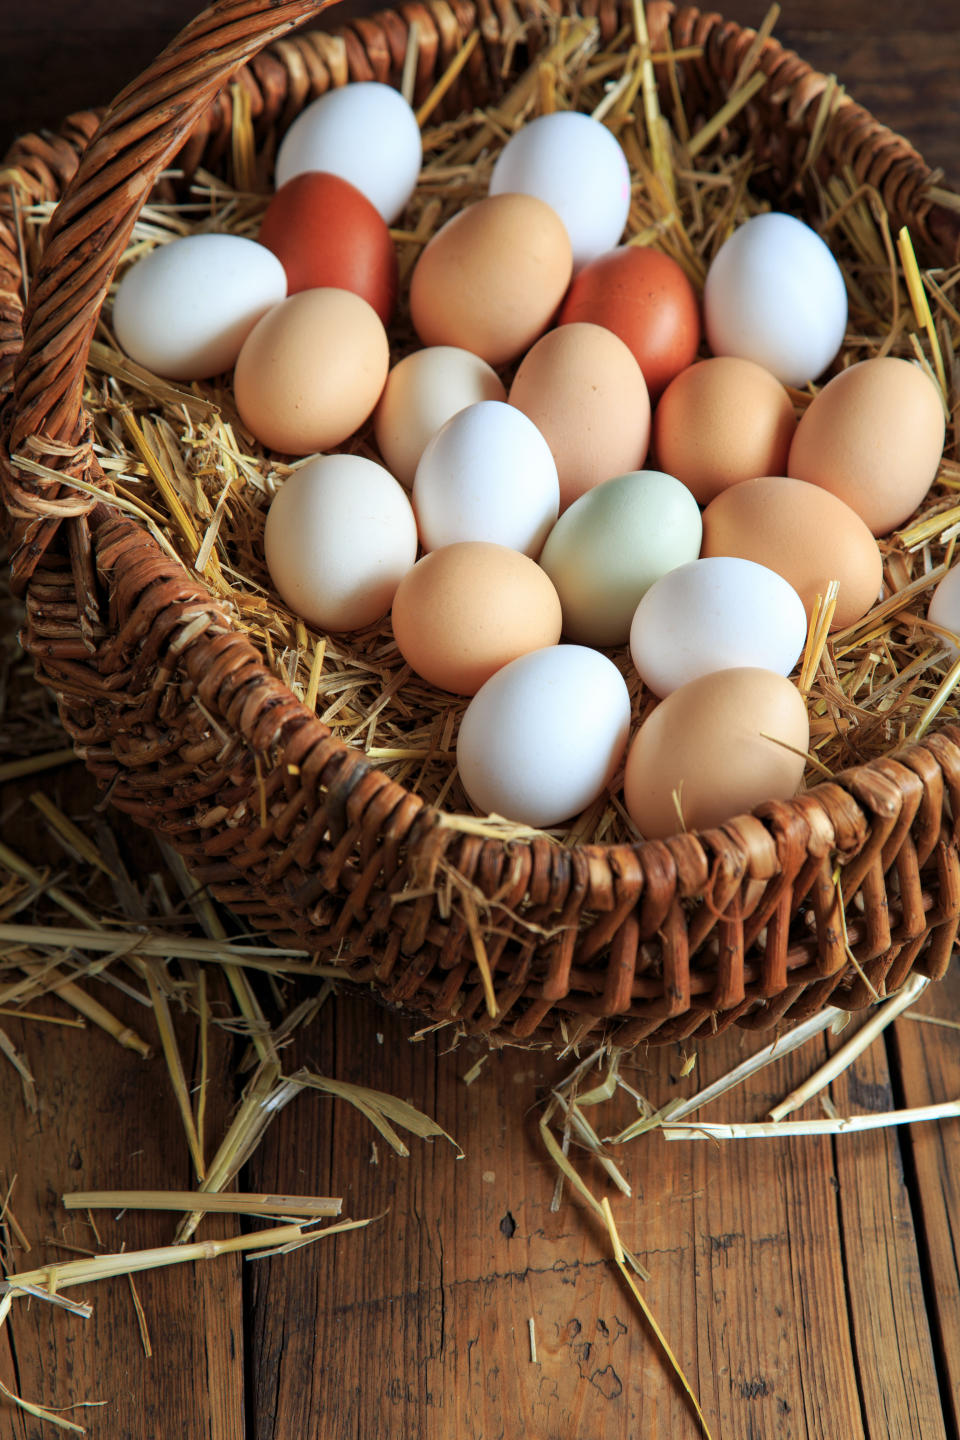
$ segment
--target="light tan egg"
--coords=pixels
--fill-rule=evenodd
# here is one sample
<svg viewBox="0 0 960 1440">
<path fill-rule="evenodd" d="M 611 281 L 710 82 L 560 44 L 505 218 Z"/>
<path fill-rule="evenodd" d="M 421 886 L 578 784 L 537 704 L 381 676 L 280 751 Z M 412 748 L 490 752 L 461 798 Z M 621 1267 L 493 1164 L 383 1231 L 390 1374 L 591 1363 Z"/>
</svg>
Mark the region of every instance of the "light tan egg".
<svg viewBox="0 0 960 1440">
<path fill-rule="evenodd" d="M 839 629 L 857 622 L 877 600 L 882 580 L 882 558 L 875 539 L 860 517 L 844 502 L 820 487 L 787 477 L 762 477 L 732 486 L 719 494 L 704 510 L 701 556 L 737 556 L 766 566 L 786 579 L 800 595 L 809 619 L 818 594 L 823 595 L 830 580 L 839 581 L 839 595 L 832 628 Z"/>
<path fill-rule="evenodd" d="M 519 367 L 509 394 L 510 403 L 525 413 L 545 436 L 556 462 L 560 481 L 561 512 L 583 493 L 606 480 L 642 468 L 650 438 L 650 401 L 642 372 L 630 349 L 613 332 L 592 323 L 579 322 L 561 326 L 542 337 L 531 349 Z"/>
<path fill-rule="evenodd" d="M 709 673 L 674 690 L 648 717 L 631 741 L 625 768 L 624 799 L 630 816 L 646 838 L 665 838 L 685 829 L 703 829 L 715 826 L 768 800 L 791 798 L 801 782 L 809 740 L 809 726 L 804 699 L 788 679 L 761 668 L 733 668 Z"/>
<path fill-rule="evenodd" d="M 787 459 L 797 423 L 792 403 L 784 386 L 769 372 L 751 360 L 722 355 L 693 364 L 674 378 L 660 398 L 653 420 L 653 447 L 661 468 L 686 484 L 701 505 L 707 505 L 721 490 L 748 478 L 786 473 Z"/>
<path fill-rule="evenodd" d="M 270 309 L 250 332 L 238 356 L 234 377 L 235 400 L 242 422 L 261 443 L 272 449 L 298 456 L 334 449 L 356 431 L 371 414 L 385 385 L 389 363 L 389 346 L 384 326 L 369 303 L 354 293 L 335 287 L 303 290 Z"/>
<path fill-rule="evenodd" d="M 461 348 L 437 346 L 413 352 L 398 362 L 391 370 L 373 418 L 376 442 L 387 468 L 408 489 L 412 488 L 418 463 L 428 442 L 447 420 L 467 406 L 487 400 L 506 401 L 506 389 L 494 370 L 475 354 Z"/>
<path fill-rule="evenodd" d="M 829 490 L 858 513 L 876 537 L 887 535 L 901 525 L 918 507 L 935 479 L 944 447 L 945 416 L 937 388 L 918 364 L 893 357 L 875 357 L 851 366 L 830 380 L 804 413 L 789 451 L 788 474 Z"/>
<path fill-rule="evenodd" d="M 441 228 L 425 248 L 413 271 L 410 288 L 410 313 L 416 332 L 425 346 L 452 346 L 470 350 L 493 366 L 518 358 L 547 327 L 563 298 L 572 273 L 572 250 L 565 226 L 549 205 L 529 194 L 506 194 L 487 197 L 459 212 Z"/>
<path fill-rule="evenodd" d="M 546 573 L 529 556 L 497 544 L 469 540 L 445 546 L 426 554 L 404 577 L 393 599 L 392 620 L 394 635 L 403 657 L 420 676 L 441 689 L 472 696 L 491 675 L 518 656 L 559 642 L 561 627 L 561 605 L 556 590 Z"/>
</svg>

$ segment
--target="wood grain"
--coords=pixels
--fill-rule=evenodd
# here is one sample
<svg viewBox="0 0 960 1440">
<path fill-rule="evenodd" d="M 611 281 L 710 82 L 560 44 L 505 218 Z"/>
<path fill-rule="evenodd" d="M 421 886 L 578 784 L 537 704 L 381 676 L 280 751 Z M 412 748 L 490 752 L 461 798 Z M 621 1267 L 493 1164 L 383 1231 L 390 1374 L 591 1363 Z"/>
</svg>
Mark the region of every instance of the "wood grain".
<svg viewBox="0 0 960 1440">
<path fill-rule="evenodd" d="M 382 1086 L 435 1114 L 468 1152 L 462 1161 L 438 1141 L 401 1161 L 377 1137 L 378 1164 L 371 1164 L 371 1128 L 345 1107 L 307 1097 L 283 1113 L 249 1170 L 250 1188 L 289 1187 L 295 1162 L 300 1184 L 343 1191 L 351 1214 L 390 1213 L 376 1227 L 255 1268 L 251 1346 L 256 1357 L 251 1435 L 259 1440 L 323 1430 L 333 1440 L 372 1433 L 438 1440 L 453 1434 L 623 1437 L 695 1434 L 688 1407 L 608 1260 L 605 1239 L 591 1217 L 567 1197 L 557 1216 L 548 1211 L 555 1178 L 536 1141 L 533 1110 L 553 1067 L 522 1053 L 492 1057 L 472 1087 L 462 1084 L 469 1056 L 432 1054 L 433 1042 L 405 1045 L 403 1022 L 377 1013 L 383 1047 L 370 1045 L 366 1005 L 342 999 L 330 1007 L 309 1046 L 339 1077 Z M 936 1376 L 917 1273 L 915 1244 L 903 1187 L 884 1178 L 882 1156 L 858 1178 L 855 1158 L 826 1139 L 713 1145 L 649 1137 L 637 1143 L 625 1162 L 637 1188 L 632 1202 L 609 1190 L 622 1235 L 652 1272 L 644 1293 L 696 1387 L 716 1438 L 942 1435 Z M 820 1062 L 823 1049 L 782 1060 L 722 1113 L 760 1115 Z M 656 1101 L 692 1088 L 670 1082 L 676 1054 L 653 1052 L 639 1060 L 638 1085 Z M 735 1064 L 746 1042 L 733 1036 L 703 1047 L 701 1083 Z M 539 1363 L 530 1362 L 528 1324 L 534 1322 Z M 877 1185 L 896 1202 L 873 1201 Z"/>
<path fill-rule="evenodd" d="M 241 1258 L 229 1255 L 208 1264 L 145 1272 L 135 1280 L 149 1328 L 153 1359 L 144 1352 L 128 1282 L 121 1278 L 75 1289 L 69 1297 L 93 1304 L 93 1316 L 86 1321 L 39 1302 L 17 1303 L 4 1330 L 16 1360 L 0 1373 L 26 1399 L 52 1407 L 103 1400 L 104 1407 L 70 1413 L 88 1428 L 90 1440 L 131 1440 L 180 1434 L 192 1440 L 244 1440 Z M 64 1245 L 112 1251 L 170 1244 L 177 1218 L 169 1215 L 97 1212 L 94 1227 L 86 1214 L 64 1211 L 59 1198 L 65 1190 L 112 1188 L 121 1182 L 149 1189 L 192 1185 L 188 1154 L 162 1059 L 142 1060 L 102 1034 L 15 1022 L 9 1029 L 38 1079 L 39 1111 L 29 1116 L 7 1074 L 0 1078 L 0 1170 L 17 1173 L 13 1210 L 34 1248 L 15 1257 L 18 1270 L 79 1257 Z M 215 1036 L 212 1048 L 210 1124 L 222 1127 L 232 1092 L 229 1064 L 232 1042 Z M 0 1438 L 38 1440 L 52 1431 L 4 1406 L 0 1410 Z M 150 1033 L 142 1009 L 111 991 L 108 1002 L 115 1013 Z M 200 1235 L 212 1239 L 237 1232 L 232 1216 L 211 1216 Z M 190 1026 L 180 1028 L 189 1058 Z"/>
<path fill-rule="evenodd" d="M 567 1066 L 516 1051 L 490 1057 L 473 1086 L 462 1081 L 478 1051 L 444 1054 L 443 1036 L 409 1044 L 410 1025 L 358 998 L 338 997 L 284 1061 L 402 1095 L 439 1120 L 465 1147 L 463 1161 L 447 1143 L 410 1141 L 410 1159 L 400 1159 L 345 1103 L 307 1094 L 283 1112 L 242 1180 L 246 1187 L 343 1194 L 350 1215 L 388 1213 L 374 1226 L 277 1259 L 247 1263 L 231 1258 L 138 1280 L 156 1354 L 145 1359 L 125 1281 L 88 1288 L 95 1315 L 88 1323 L 38 1305 L 18 1309 L 0 1335 L 0 1379 L 50 1405 L 106 1397 L 106 1410 L 79 1412 L 93 1440 L 301 1440 L 442 1440 L 508 1437 L 680 1440 L 698 1435 L 689 1406 L 611 1264 L 601 1228 L 568 1194 L 556 1215 L 549 1208 L 555 1178 L 536 1137 L 536 1105 Z M 641 1140 L 623 1160 L 635 1194 L 627 1201 L 589 1172 L 597 1193 L 609 1193 L 622 1234 L 652 1274 L 643 1291 L 699 1395 L 716 1440 L 957 1440 L 960 1420 L 960 1121 L 889 1134 L 730 1145 Z M 55 1233 L 88 1242 L 85 1221 L 58 1208 L 63 1188 L 190 1184 L 185 1145 L 160 1058 L 144 1063 L 95 1031 L 65 1032 L 4 1021 L 41 1082 L 38 1119 L 25 1112 L 16 1075 L 0 1058 L 0 1187 L 18 1172 L 13 1208 L 34 1244 L 27 1265 L 58 1253 L 40 1242 Z M 959 182 L 960 42 L 955 1 L 789 0 L 775 34 L 825 71 Z M 0 150 L 16 131 L 56 125 L 69 110 L 108 101 L 195 11 L 194 0 L 147 0 L 133 9 L 105 0 L 34 0 L 1 18 Z M 839 1109 L 923 1103 L 960 1096 L 960 1034 L 905 1019 L 831 1091 Z M 631 1078 L 654 1101 L 691 1092 L 761 1042 L 738 1033 L 702 1046 L 694 1075 L 680 1082 L 677 1051 L 638 1053 Z M 825 1042 L 779 1062 L 714 1113 L 756 1119 L 817 1065 Z M 97 1217 L 105 1245 L 164 1243 L 173 1230 L 170 1216 Z M 222 1127 L 233 1098 L 229 1039 L 218 1038 L 209 1125 Z M 960 971 L 956 968 L 917 1008 L 960 1018 Z M 0 1440 L 44 1440 L 55 1432 L 0 1406 Z M 718 8 L 744 24 L 761 20 L 767 0 L 735 0 Z M 111 992 L 110 1004 L 143 1027 L 144 1013 Z M 212 1218 L 200 1233 L 227 1233 L 233 1222 Z M 529 1319 L 533 1318 L 538 1360 L 530 1359 Z"/>
<path fill-rule="evenodd" d="M 903 1138 L 906 1166 L 912 1189 L 913 1216 L 925 1269 L 927 1303 L 940 1365 L 940 1397 L 948 1415 L 952 1435 L 960 1434 L 960 1120 L 937 1125 L 913 1127 Z M 896 1025 L 891 1047 L 896 1086 L 907 1106 L 960 1097 L 960 1031 L 905 1018 Z M 955 961 L 947 978 L 927 991 L 914 1008 L 919 1013 L 960 1023 L 960 966 Z"/>
<path fill-rule="evenodd" d="M 908 1440 L 916 1434 L 932 1440 L 945 1436 L 935 1359 L 927 1315 L 913 1215 L 905 1180 L 900 1137 L 889 1129 L 836 1137 L 835 1142 L 845 1284 L 858 1367 L 861 1400 L 869 1433 L 889 1435 L 890 1440 Z M 897 1108 L 884 1043 L 881 1037 L 831 1087 L 831 1098 L 841 1115 L 888 1111 Z"/>
</svg>

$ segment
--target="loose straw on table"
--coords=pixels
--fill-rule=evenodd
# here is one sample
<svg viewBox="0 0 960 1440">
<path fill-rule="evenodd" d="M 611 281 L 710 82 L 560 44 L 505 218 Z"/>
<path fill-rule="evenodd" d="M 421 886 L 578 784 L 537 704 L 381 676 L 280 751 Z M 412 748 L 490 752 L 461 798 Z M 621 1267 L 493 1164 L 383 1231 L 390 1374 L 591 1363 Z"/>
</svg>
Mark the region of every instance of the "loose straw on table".
<svg viewBox="0 0 960 1440">
<path fill-rule="evenodd" d="M 288 1214 L 292 1216 L 317 1217 L 339 1216 L 342 1211 L 342 1198 L 242 1193 L 211 1194 L 198 1191 L 152 1191 L 119 1190 L 64 1193 L 62 1198 L 65 1209 L 155 1210 L 192 1212 L 196 1211 L 258 1215 Z"/>
<path fill-rule="evenodd" d="M 960 1116 L 960 1099 L 933 1105 L 874 1114 L 795 1121 L 728 1123 L 697 1122 L 669 1123 L 661 1128 L 666 1140 L 697 1139 L 747 1139 L 798 1136 L 819 1136 L 851 1133 L 945 1119 Z"/>
<path fill-rule="evenodd" d="M 856 1034 L 811 1076 L 768 1113 L 772 1122 L 779 1122 L 825 1088 L 846 1069 L 855 1058 L 873 1042 L 894 1019 L 913 1004 L 929 983 L 925 976 L 914 974 L 893 997 L 879 1006 Z"/>
</svg>

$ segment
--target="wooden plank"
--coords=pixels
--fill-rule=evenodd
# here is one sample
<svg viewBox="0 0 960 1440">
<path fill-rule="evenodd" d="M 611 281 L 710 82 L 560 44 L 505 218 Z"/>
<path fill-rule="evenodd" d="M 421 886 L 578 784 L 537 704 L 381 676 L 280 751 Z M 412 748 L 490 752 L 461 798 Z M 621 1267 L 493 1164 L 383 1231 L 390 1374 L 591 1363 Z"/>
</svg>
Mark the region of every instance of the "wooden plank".
<svg viewBox="0 0 960 1440">
<path fill-rule="evenodd" d="M 907 1171 L 912 1184 L 914 1212 L 927 1274 L 928 1302 L 940 1367 L 942 1401 L 947 1408 L 954 1435 L 960 1431 L 960 1120 L 912 1127 L 905 1140 Z M 905 1018 L 897 1022 L 891 1041 L 898 1082 L 906 1105 L 925 1104 L 960 1097 L 960 1031 Z M 960 969 L 955 958 L 948 975 L 926 992 L 914 1008 L 915 1012 L 960 1023 Z"/>
<path fill-rule="evenodd" d="M 452 1434 L 624 1437 L 697 1433 L 689 1408 L 608 1259 L 605 1234 L 568 1198 L 556 1216 L 549 1209 L 555 1174 L 537 1140 L 535 1105 L 547 1081 L 567 1068 L 515 1050 L 491 1057 L 471 1088 L 461 1082 L 473 1054 L 442 1055 L 443 1040 L 410 1046 L 407 1023 L 343 998 L 328 1008 L 306 1045 L 328 1074 L 388 1089 L 435 1115 L 466 1148 L 464 1161 L 439 1141 L 399 1160 L 376 1138 L 378 1164 L 371 1164 L 371 1128 L 341 1102 L 302 1098 L 281 1115 L 249 1168 L 249 1188 L 332 1187 L 353 1216 L 391 1209 L 378 1226 L 255 1268 L 252 1295 L 252 1440 L 323 1431 L 332 1440 L 370 1433 L 444 1440 Z M 863 1436 L 854 1349 L 850 1338 L 833 1150 L 829 1141 L 713 1145 L 647 1137 L 625 1159 L 638 1190 L 632 1202 L 609 1190 L 621 1233 L 652 1272 L 644 1292 L 700 1396 L 716 1440 Z M 823 1057 L 822 1045 L 814 1058 L 786 1057 L 722 1110 L 760 1115 Z M 637 1086 L 659 1100 L 696 1086 L 670 1083 L 676 1052 L 652 1051 L 637 1058 Z M 709 1081 L 761 1042 L 738 1034 L 704 1046 L 697 1085 Z M 530 1362 L 529 1318 L 535 1325 L 538 1363 Z"/>
<path fill-rule="evenodd" d="M 925 1302 L 914 1219 L 904 1177 L 899 1134 L 891 1129 L 835 1137 L 846 1290 L 858 1359 L 858 1373 L 868 1433 L 879 1440 L 938 1440 L 945 1436 L 936 1365 Z M 890 1111 L 896 1106 L 884 1041 L 880 1037 L 830 1088 L 831 1099 L 842 1115 Z M 820 1113 L 816 1102 L 810 1102 L 806 1114 Z M 846 1038 L 845 1034 L 831 1044 L 832 1051 Z"/>
<path fill-rule="evenodd" d="M 241 1258 L 230 1255 L 205 1264 L 146 1272 L 135 1278 L 155 1354 L 145 1356 L 128 1281 L 117 1279 L 77 1288 L 70 1297 L 93 1304 L 93 1316 L 87 1321 L 40 1302 L 16 1303 L 5 1328 L 16 1358 L 16 1378 L 24 1398 L 52 1407 L 106 1400 L 104 1408 L 67 1411 L 68 1417 L 86 1426 L 90 1440 L 128 1440 L 179 1435 L 208 1440 L 244 1440 Z M 193 1183 L 181 1124 L 160 1056 L 144 1061 L 97 1030 L 79 1031 L 6 1020 L 36 1077 L 40 1104 L 36 1117 L 27 1114 L 8 1066 L 0 1070 L 0 1153 L 5 1167 L 18 1172 L 13 1208 L 33 1247 L 28 1255 L 17 1254 L 17 1269 L 34 1268 L 49 1261 L 78 1257 L 49 1243 L 53 1238 L 90 1249 L 99 1248 L 88 1216 L 64 1210 L 58 1199 L 65 1190 L 114 1188 L 120 1184 L 145 1188 L 190 1187 Z M 134 1249 L 172 1242 L 175 1215 L 96 1212 L 95 1227 L 105 1250 Z M 215 1030 L 211 1043 L 210 1128 L 216 1134 L 224 1124 L 232 1093 L 229 1037 Z M 0 1407 L 1 1440 L 37 1440 L 53 1432 L 21 1417 L 5 1404 Z M 149 1013 L 113 990 L 98 992 L 116 1013 L 156 1041 Z M 214 1216 L 204 1222 L 201 1238 L 238 1233 L 233 1216 Z M 191 1058 L 191 1026 L 181 1025 L 185 1063 Z"/>
<path fill-rule="evenodd" d="M 836 1206 L 834 1157 L 829 1142 L 815 1139 L 802 1146 L 795 1141 L 665 1144 L 665 1149 L 687 1151 L 690 1188 L 697 1195 L 691 1225 L 699 1261 L 696 1300 L 700 1323 L 701 1374 L 710 1376 L 714 1389 L 719 1437 L 857 1437 L 862 1435 L 854 1355 L 848 1328 Z M 805 1075 L 823 1042 L 815 1042 L 759 1073 L 748 1085 L 705 1112 L 704 1118 L 758 1119 Z M 764 1043 L 765 1036 L 728 1036 L 717 1049 L 703 1045 L 701 1083 L 707 1083 Z"/>
</svg>

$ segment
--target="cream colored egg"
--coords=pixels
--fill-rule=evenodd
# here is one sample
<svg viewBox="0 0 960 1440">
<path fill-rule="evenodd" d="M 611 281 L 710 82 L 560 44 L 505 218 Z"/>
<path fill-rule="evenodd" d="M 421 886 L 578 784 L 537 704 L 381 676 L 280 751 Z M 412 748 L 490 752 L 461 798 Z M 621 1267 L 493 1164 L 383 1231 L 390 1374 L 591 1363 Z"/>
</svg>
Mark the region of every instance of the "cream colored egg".
<svg viewBox="0 0 960 1440">
<path fill-rule="evenodd" d="M 506 389 L 493 368 L 473 352 L 446 345 L 428 347 L 409 354 L 392 368 L 373 417 L 374 433 L 379 451 L 389 471 L 408 489 L 413 485 L 417 465 L 428 442 L 447 420 L 467 406 L 487 400 L 506 401 Z"/>
<path fill-rule="evenodd" d="M 263 316 L 248 336 L 237 359 L 234 378 L 235 401 L 242 421 L 261 444 L 286 454 L 303 455 L 332 449 L 352 435 L 370 416 L 383 390 L 389 366 L 389 345 L 382 322 L 368 302 L 352 292 L 334 288 L 320 288 L 297 292 Z"/>
<path fill-rule="evenodd" d="M 650 405 L 645 379 L 633 354 L 619 337 L 603 327 L 578 321 L 551 331 L 534 345 L 520 365 L 509 394 L 510 403 L 526 414 L 544 435 L 556 460 L 560 482 L 561 512 L 586 491 L 608 479 L 642 467 L 650 437 Z"/>
<path fill-rule="evenodd" d="M 417 546 L 416 523 L 407 493 L 382 466 L 357 455 L 321 456 L 296 470 L 277 492 L 267 516 L 264 532 L 265 558 L 275 589 L 293 612 L 318 629 L 337 632 L 357 629 L 376 621 L 388 611 L 401 578 L 415 563 Z"/>
<path fill-rule="evenodd" d="M 794 685 L 782 676 L 759 668 L 732 668 L 709 673 L 676 689 L 656 707 L 637 732 L 629 748 L 624 777 L 624 799 L 629 814 L 645 838 L 665 838 L 681 831 L 714 827 L 768 800 L 791 798 L 801 783 L 809 740 L 809 725 L 804 700 Z"/>
</svg>

